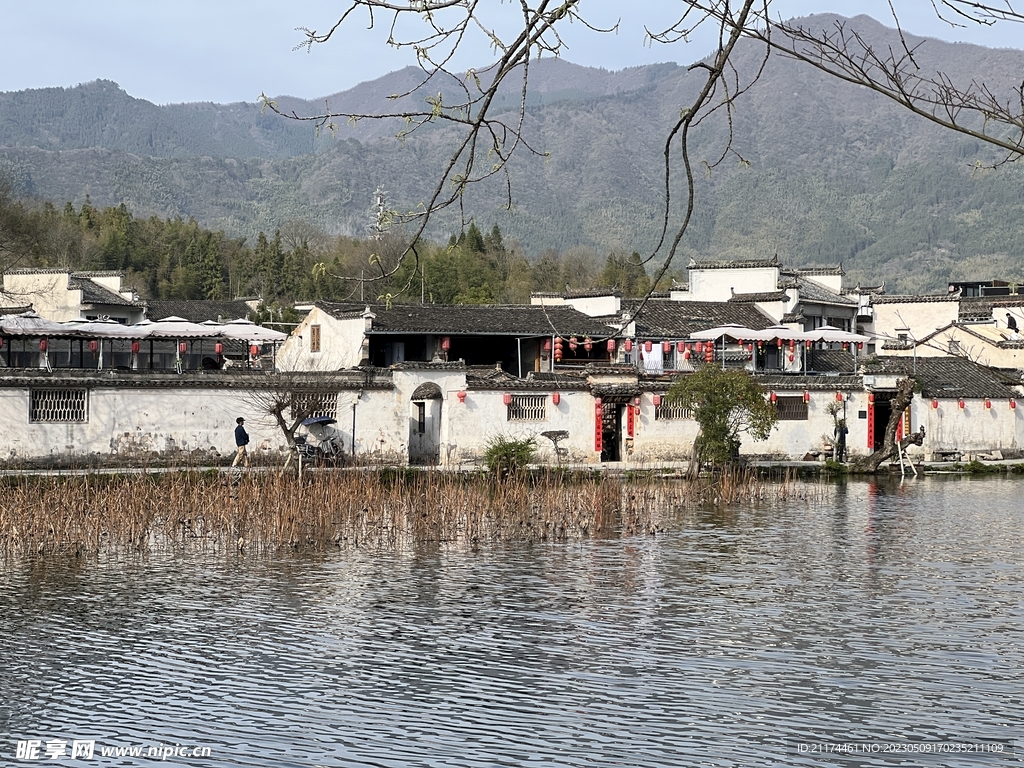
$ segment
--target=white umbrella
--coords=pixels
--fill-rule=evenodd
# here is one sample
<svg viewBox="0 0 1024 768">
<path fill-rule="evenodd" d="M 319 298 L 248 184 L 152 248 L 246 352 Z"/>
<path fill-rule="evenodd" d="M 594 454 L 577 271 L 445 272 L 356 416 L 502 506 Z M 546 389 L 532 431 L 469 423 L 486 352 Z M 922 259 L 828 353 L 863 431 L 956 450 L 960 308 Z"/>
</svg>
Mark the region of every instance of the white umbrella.
<svg viewBox="0 0 1024 768">
<path fill-rule="evenodd" d="M 710 340 L 717 339 L 723 336 L 729 336 L 735 339 L 751 339 L 755 340 L 763 338 L 775 338 L 759 335 L 763 332 L 758 331 L 736 324 L 727 324 L 689 334 L 691 338 L 701 340 Z"/>
<path fill-rule="evenodd" d="M 221 335 L 226 339 L 256 342 L 282 342 L 288 338 L 288 334 L 260 326 L 248 320 L 240 319 L 220 325 L 219 330 Z"/>
<path fill-rule="evenodd" d="M 210 338 L 220 335 L 219 329 L 188 321 L 183 318 L 173 316 L 156 321 L 149 326 L 149 337 L 154 338 L 189 339 Z"/>
<path fill-rule="evenodd" d="M 766 339 L 778 339 L 799 341 L 814 340 L 807 332 L 797 330 L 781 325 L 775 325 L 760 331 Z"/>
<path fill-rule="evenodd" d="M 870 337 L 846 331 L 833 326 L 825 325 L 815 329 L 806 333 L 806 338 L 814 341 L 856 343 L 861 343 L 870 341 Z"/>
<path fill-rule="evenodd" d="M 73 335 L 72 328 L 61 323 L 43 318 L 33 311 L 16 315 L 0 315 L 0 332 L 7 336 L 64 336 Z"/>
<path fill-rule="evenodd" d="M 125 325 L 112 321 L 101 321 L 97 320 L 82 323 L 72 326 L 75 335 L 80 337 L 95 338 L 134 339 L 141 339 L 146 337 L 150 331 L 148 326 L 141 327 Z"/>
</svg>

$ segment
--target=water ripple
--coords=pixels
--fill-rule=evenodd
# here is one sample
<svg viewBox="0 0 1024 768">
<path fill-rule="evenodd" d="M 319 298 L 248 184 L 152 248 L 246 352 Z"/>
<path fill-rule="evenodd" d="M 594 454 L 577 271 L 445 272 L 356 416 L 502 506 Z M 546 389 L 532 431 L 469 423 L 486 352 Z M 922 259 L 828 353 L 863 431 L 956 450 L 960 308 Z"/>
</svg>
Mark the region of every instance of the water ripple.
<svg viewBox="0 0 1024 768">
<path fill-rule="evenodd" d="M 13 762 L 16 739 L 96 739 L 99 745 L 209 745 L 211 757 L 170 760 L 166 764 L 218 766 L 733 766 L 916 765 L 913 759 L 800 753 L 796 744 L 866 740 L 1020 739 L 1024 654 L 1021 650 L 1024 512 L 1005 503 L 1020 492 L 1012 479 L 969 483 L 928 479 L 898 488 L 854 482 L 837 490 L 831 503 L 678 514 L 660 537 L 500 548 L 472 552 L 427 545 L 404 553 L 341 552 L 333 556 L 226 559 L 184 554 L 80 562 L 31 560 L 0 573 L 0 738 L 0 762 Z M 968 758 L 926 758 L 922 765 L 974 765 Z M 103 765 L 152 765 L 147 759 L 101 758 Z M 984 758 L 983 765 L 1017 764 L 1005 758 Z"/>
</svg>

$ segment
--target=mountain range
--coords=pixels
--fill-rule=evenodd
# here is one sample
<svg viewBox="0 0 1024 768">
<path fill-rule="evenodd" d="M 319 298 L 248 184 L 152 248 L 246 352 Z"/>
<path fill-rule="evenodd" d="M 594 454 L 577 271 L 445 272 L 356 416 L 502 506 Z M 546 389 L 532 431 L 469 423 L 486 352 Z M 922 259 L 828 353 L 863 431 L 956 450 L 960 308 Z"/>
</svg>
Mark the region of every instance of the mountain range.
<svg viewBox="0 0 1024 768">
<path fill-rule="evenodd" d="M 976 171 L 999 157 L 982 142 L 943 130 L 866 89 L 842 83 L 797 62 L 773 54 L 756 84 L 734 102 L 732 155 L 698 179 L 694 222 L 681 244 L 680 267 L 688 257 L 743 258 L 775 255 L 791 266 L 843 262 L 851 284 L 885 282 L 889 291 L 921 291 L 944 287 L 947 279 L 1018 278 L 1024 273 L 1024 171 L 1011 163 L 991 171 Z M 310 123 L 286 119 L 251 103 L 155 105 L 130 96 L 111 81 L 97 81 L 70 88 L 50 88 L 0 94 L 0 169 L 23 195 L 104 206 L 124 203 L 138 216 L 195 218 L 201 225 L 250 239 L 292 220 L 305 220 L 333 234 L 365 235 L 375 188 L 384 188 L 394 208 L 412 211 L 426 199 L 455 137 L 450 128 L 431 125 L 398 142 L 399 121 L 366 121 L 317 132 Z M 676 64 L 649 65 L 612 72 L 547 58 L 532 62 L 524 134 L 544 156 L 520 152 L 509 165 L 513 192 L 513 211 L 502 210 L 504 184 L 497 180 L 472 187 L 465 197 L 465 210 L 486 230 L 495 222 L 531 255 L 583 246 L 601 251 L 647 252 L 655 244 L 663 195 L 662 155 L 666 131 L 701 83 L 700 73 Z M 1024 52 L 907 37 L 923 71 L 943 70 L 958 84 L 975 80 L 1006 94 L 1024 70 Z M 392 102 L 386 97 L 415 87 L 419 70 L 410 67 L 317 101 L 275 97 L 278 109 L 304 117 L 324 107 L 355 112 L 393 111 L 424 98 L 416 93 Z M 723 149 L 728 129 L 723 112 L 694 131 L 690 152 L 696 162 L 714 159 Z M 863 15 L 843 22 L 876 47 L 901 45 L 897 33 Z M 734 61 L 741 78 L 757 70 L 763 50 L 749 40 L 738 47 Z M 452 213 L 437 217 L 430 235 L 445 241 L 460 225 Z M 801 19 L 804 26 L 825 28 L 843 20 L 829 14 Z M 496 102 L 498 110 L 514 111 L 519 99 L 512 88 Z M 672 211 L 677 216 L 683 187 L 677 176 Z"/>
</svg>

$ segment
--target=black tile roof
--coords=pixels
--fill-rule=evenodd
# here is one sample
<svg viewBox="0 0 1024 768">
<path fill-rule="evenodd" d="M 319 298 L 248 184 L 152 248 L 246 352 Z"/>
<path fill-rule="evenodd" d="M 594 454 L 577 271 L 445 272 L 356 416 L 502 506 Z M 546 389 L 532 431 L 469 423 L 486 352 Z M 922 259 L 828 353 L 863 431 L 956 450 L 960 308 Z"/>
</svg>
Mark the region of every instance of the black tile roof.
<svg viewBox="0 0 1024 768">
<path fill-rule="evenodd" d="M 680 301 L 664 300 L 650 300 L 636 319 L 636 336 L 643 338 L 685 339 L 695 332 L 727 324 L 736 324 L 756 330 L 766 328 L 773 324 L 773 320 L 749 303 Z M 623 309 L 631 312 L 640 302 L 623 303 Z"/>
<path fill-rule="evenodd" d="M 247 319 L 251 310 L 244 301 L 186 300 L 146 300 L 148 319 L 155 320 L 174 316 L 183 318 L 191 322 L 198 323 L 209 321 L 222 322 L 227 322 L 238 319 Z"/>
<path fill-rule="evenodd" d="M 922 397 L 929 398 L 1008 398 L 1016 396 L 1016 385 L 1020 384 L 1019 378 L 1002 371 L 977 364 L 965 358 L 951 357 L 918 357 L 916 361 L 909 357 L 881 357 L 870 360 L 864 366 L 864 374 L 885 374 L 901 376 L 913 376 L 919 384 Z"/>
<path fill-rule="evenodd" d="M 828 304 L 848 306 L 857 306 L 858 301 L 833 291 L 813 281 L 797 277 L 800 302 L 820 304 Z"/>
<path fill-rule="evenodd" d="M 871 297 L 872 304 L 911 303 L 938 302 L 959 301 L 960 297 L 958 292 L 953 293 L 922 295 L 878 295 Z"/>
<path fill-rule="evenodd" d="M 828 275 L 837 276 L 842 276 L 846 274 L 842 264 L 813 266 L 799 268 L 792 268 L 784 267 L 780 270 L 782 274 L 796 276 L 824 276 Z"/>
<path fill-rule="evenodd" d="M 613 331 L 599 319 L 593 318 L 567 306 L 511 305 L 406 305 L 392 304 L 390 308 L 382 304 L 316 302 L 316 306 L 334 317 L 347 318 L 361 315 L 368 305 L 374 316 L 370 334 L 435 334 L 458 335 L 546 336 L 555 335 L 602 338 Z"/>
<path fill-rule="evenodd" d="M 128 306 L 139 306 L 141 302 L 126 299 L 122 295 L 94 282 L 89 279 L 74 275 L 69 278 L 68 285 L 68 290 L 80 290 L 82 294 L 82 302 L 89 304 Z"/>
<path fill-rule="evenodd" d="M 728 300 L 729 302 L 742 303 L 767 302 L 777 301 L 788 302 L 790 299 L 789 294 L 782 290 L 773 292 L 745 293 L 733 293 Z"/>
<path fill-rule="evenodd" d="M 689 265 L 689 269 L 740 269 L 774 267 L 779 266 L 777 254 L 770 259 L 725 260 L 716 260 L 710 259 L 706 260 L 692 259 Z"/>
</svg>

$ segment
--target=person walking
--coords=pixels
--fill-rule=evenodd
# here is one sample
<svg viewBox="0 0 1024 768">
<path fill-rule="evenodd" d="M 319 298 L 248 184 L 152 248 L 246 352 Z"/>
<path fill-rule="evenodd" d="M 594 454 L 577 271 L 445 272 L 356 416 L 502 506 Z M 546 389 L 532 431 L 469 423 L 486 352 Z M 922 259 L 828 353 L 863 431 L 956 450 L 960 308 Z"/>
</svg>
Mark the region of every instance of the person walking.
<svg viewBox="0 0 1024 768">
<path fill-rule="evenodd" d="M 236 420 L 235 437 L 235 441 L 237 449 L 236 456 L 231 466 L 236 467 L 243 461 L 246 468 L 250 467 L 247 451 L 247 446 L 249 442 L 249 436 L 244 427 L 244 418 L 239 416 Z"/>
</svg>

